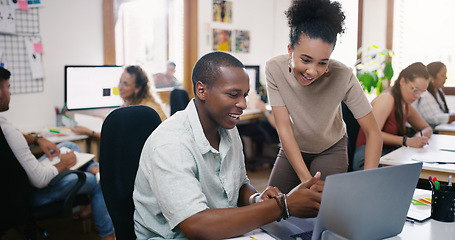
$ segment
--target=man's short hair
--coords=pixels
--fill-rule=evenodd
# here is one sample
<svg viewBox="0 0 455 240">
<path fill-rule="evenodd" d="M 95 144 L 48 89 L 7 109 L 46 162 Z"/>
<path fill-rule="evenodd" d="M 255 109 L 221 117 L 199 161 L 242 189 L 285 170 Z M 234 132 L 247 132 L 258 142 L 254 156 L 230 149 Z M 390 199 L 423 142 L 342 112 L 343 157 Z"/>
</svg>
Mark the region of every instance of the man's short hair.
<svg viewBox="0 0 455 240">
<path fill-rule="evenodd" d="M 192 76 L 193 90 L 196 94 L 195 87 L 197 82 L 200 81 L 208 87 L 210 87 L 214 82 L 220 78 L 221 74 L 220 67 L 235 67 L 244 68 L 244 64 L 236 58 L 230 54 L 223 52 L 216 51 L 218 52 L 212 52 L 205 55 L 198 60 L 195 65 L 193 69 Z"/>
<path fill-rule="evenodd" d="M 6 69 L 2 67 L 0 67 L 0 82 L 7 80 L 9 80 L 11 75 L 10 71 L 9 71 Z"/>
</svg>

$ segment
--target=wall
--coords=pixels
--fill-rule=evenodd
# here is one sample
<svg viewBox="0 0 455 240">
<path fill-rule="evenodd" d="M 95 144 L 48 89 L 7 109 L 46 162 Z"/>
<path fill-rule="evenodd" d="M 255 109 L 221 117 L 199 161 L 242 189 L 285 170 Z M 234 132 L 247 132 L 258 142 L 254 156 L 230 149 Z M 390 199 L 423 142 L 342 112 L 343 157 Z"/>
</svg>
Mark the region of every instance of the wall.
<svg viewBox="0 0 455 240">
<path fill-rule="evenodd" d="M 231 53 L 241 60 L 246 65 L 260 65 L 261 78 L 261 82 L 265 82 L 264 70 L 266 61 L 272 57 L 281 54 L 287 53 L 288 36 L 289 30 L 286 23 L 284 12 L 290 4 L 290 0 L 250 0 L 246 1 L 238 0 L 230 0 L 232 3 L 232 23 L 212 22 L 212 0 L 198 0 L 198 55 L 200 57 L 207 53 L 212 51 L 212 28 L 219 28 L 233 30 L 243 30 L 250 31 L 250 53 L 235 53 L 233 50 Z"/>
<path fill-rule="evenodd" d="M 44 88 L 44 92 L 29 94 L 17 94 L 11 96 L 10 110 L 4 113 L 7 118 L 22 130 L 33 129 L 55 125 L 55 117 L 54 106 L 58 106 L 62 107 L 64 103 L 64 65 L 75 64 L 91 64 L 96 65 L 103 64 L 103 57 L 102 0 L 81 0 L 75 1 L 45 0 L 45 7 L 40 8 L 40 33 L 42 40 L 44 50 L 43 57 L 43 66 L 45 75 Z"/>
<path fill-rule="evenodd" d="M 265 62 L 269 59 L 278 55 L 287 53 L 287 46 L 289 42 L 289 30 L 286 17 L 284 13 L 289 7 L 291 0 L 250 0 L 246 1 L 238 0 L 231 0 L 233 7 L 233 19 L 232 23 L 212 22 L 212 0 L 199 0 L 198 5 L 198 36 L 200 40 L 198 46 L 198 53 L 199 57 L 207 53 L 212 51 L 212 43 L 213 39 L 212 32 L 212 28 L 219 28 L 231 30 L 245 30 L 250 31 L 250 53 L 236 53 L 232 50 L 231 53 L 238 58 L 246 65 L 260 65 L 260 81 L 265 84 Z M 340 37 L 332 57 L 350 66 L 354 66 L 356 60 L 357 36 L 357 2 L 350 0 L 341 0 L 342 5 L 346 15 L 346 33 Z"/>
</svg>

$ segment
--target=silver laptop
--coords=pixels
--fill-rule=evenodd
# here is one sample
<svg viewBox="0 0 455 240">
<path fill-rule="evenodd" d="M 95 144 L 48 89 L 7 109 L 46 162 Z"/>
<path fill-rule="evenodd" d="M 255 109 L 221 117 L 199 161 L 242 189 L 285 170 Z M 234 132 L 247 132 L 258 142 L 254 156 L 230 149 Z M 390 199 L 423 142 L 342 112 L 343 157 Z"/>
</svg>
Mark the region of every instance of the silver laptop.
<svg viewBox="0 0 455 240">
<path fill-rule="evenodd" d="M 381 239 L 397 235 L 402 231 L 423 164 L 419 163 L 385 167 L 376 169 L 331 175 L 326 178 L 321 205 L 318 216 L 315 220 L 313 232 L 307 230 L 311 225 L 310 221 L 295 218 L 290 221 L 282 221 L 281 227 L 271 224 L 262 227 L 265 231 L 279 239 L 310 239 L 314 240 L 325 239 Z M 299 226 L 301 232 L 289 225 Z"/>
</svg>

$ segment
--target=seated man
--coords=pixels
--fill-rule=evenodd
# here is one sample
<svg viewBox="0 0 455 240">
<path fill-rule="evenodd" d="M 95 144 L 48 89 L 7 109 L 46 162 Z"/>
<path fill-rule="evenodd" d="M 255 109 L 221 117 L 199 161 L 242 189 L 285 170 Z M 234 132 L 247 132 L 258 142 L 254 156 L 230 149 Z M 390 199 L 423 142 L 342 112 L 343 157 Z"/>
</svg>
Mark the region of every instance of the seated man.
<svg viewBox="0 0 455 240">
<path fill-rule="evenodd" d="M 77 180 L 74 176 L 69 175 L 64 178 L 54 187 L 48 187 L 49 182 L 59 173 L 69 169 L 76 163 L 76 157 L 73 150 L 66 154 L 60 154 L 59 147 L 64 146 L 77 151 L 81 151 L 75 143 L 65 143 L 58 146 L 42 137 L 35 135 L 24 135 L 5 118 L 4 116 L 0 115 L 0 126 L 9 145 L 15 156 L 25 171 L 33 188 L 31 192 L 31 197 L 30 201 L 32 206 L 40 206 L 58 200 L 63 199 L 68 192 L 68 186 L 74 185 Z M 93 216 L 101 239 L 115 239 L 115 235 L 112 222 L 106 208 L 100 185 L 98 185 L 95 175 L 99 170 L 98 165 L 92 161 L 85 166 L 89 172 L 86 172 L 86 182 L 77 193 L 82 194 L 88 194 L 90 197 Z M 0 67 L 0 112 L 8 111 L 11 94 L 9 90 L 10 85 L 9 80 L 11 73 L 3 67 Z M 61 161 L 53 166 L 46 165 L 37 160 L 30 150 L 29 144 L 37 144 L 50 159 L 60 155 Z"/>
<path fill-rule="evenodd" d="M 230 54 L 222 52 L 214 52 L 204 55 L 194 66 L 192 77 L 195 99 L 190 102 L 186 109 L 178 112 L 164 122 L 150 135 L 143 148 L 133 194 L 135 209 L 134 220 L 137 239 L 218 239 L 238 236 L 264 225 L 290 216 L 303 217 L 315 217 L 319 209 L 323 184 L 318 182 L 320 173 L 308 181 L 299 185 L 286 195 L 280 193 L 279 189 L 271 187 L 258 194 L 247 178 L 241 141 L 236 126 L 243 111 L 247 107 L 245 98 L 249 91 L 249 79 L 242 63 Z"/>
</svg>

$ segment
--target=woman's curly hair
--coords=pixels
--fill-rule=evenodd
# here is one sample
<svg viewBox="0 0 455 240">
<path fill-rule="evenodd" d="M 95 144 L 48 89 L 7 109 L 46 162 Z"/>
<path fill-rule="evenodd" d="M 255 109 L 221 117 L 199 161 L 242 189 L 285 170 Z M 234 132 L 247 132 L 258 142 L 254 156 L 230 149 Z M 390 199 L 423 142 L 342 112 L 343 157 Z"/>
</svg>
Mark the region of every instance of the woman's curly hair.
<svg viewBox="0 0 455 240">
<path fill-rule="evenodd" d="M 344 25 L 345 16 L 342 11 L 340 3 L 336 2 L 332 2 L 329 0 L 294 0 L 289 8 L 285 13 L 288 19 L 288 24 L 291 29 L 290 32 L 290 45 L 292 49 L 299 41 L 301 34 L 305 34 L 312 39 L 321 39 L 325 42 L 335 44 L 337 40 L 337 35 L 345 32 Z"/>
</svg>

